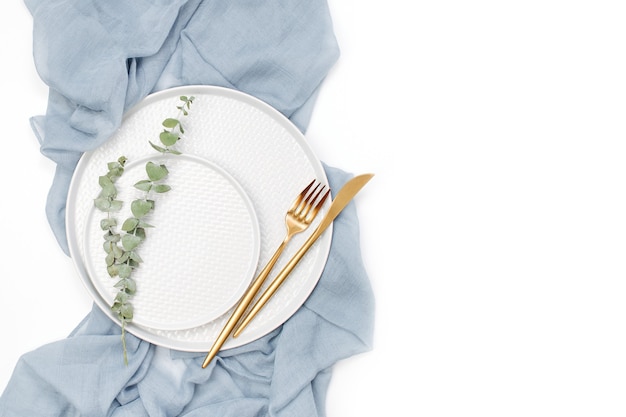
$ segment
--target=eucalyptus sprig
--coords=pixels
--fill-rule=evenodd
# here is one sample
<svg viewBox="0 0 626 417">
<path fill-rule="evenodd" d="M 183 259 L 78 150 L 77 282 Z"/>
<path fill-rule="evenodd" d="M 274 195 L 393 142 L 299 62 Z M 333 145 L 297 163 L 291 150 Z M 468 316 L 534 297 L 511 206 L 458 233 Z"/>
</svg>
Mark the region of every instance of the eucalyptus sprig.
<svg viewBox="0 0 626 417">
<path fill-rule="evenodd" d="M 122 340 L 124 363 L 128 364 L 126 342 L 126 327 L 133 319 L 134 310 L 131 301 L 136 292 L 137 286 L 132 274 L 143 261 L 138 252 L 139 245 L 146 239 L 146 229 L 154 226 L 146 222 L 146 217 L 155 209 L 155 200 L 150 198 L 152 193 L 161 194 L 170 191 L 171 187 L 164 182 L 169 173 L 166 165 L 150 161 L 146 163 L 145 170 L 147 177 L 135 183 L 134 187 L 143 192 L 142 196 L 132 201 L 130 207 L 132 215 L 125 220 L 121 227 L 122 233 L 117 232 L 118 220 L 111 215 L 121 210 L 123 202 L 117 199 L 117 189 L 114 184 L 124 172 L 126 157 L 122 156 L 115 162 L 107 163 L 108 171 L 106 175 L 99 177 L 100 192 L 94 203 L 99 210 L 107 213 L 107 217 L 101 220 L 100 226 L 105 233 L 104 238 L 105 263 L 109 276 L 118 279 L 115 285 L 117 293 L 110 309 L 121 322 L 122 332 L 121 336 Z M 148 141 L 154 149 L 164 154 L 182 154 L 174 147 L 184 134 L 184 128 L 180 116 L 187 116 L 194 97 L 180 96 L 181 104 L 176 108 L 180 111 L 176 118 L 167 118 L 162 123 L 164 129 L 158 137 L 163 147 Z"/>
<path fill-rule="evenodd" d="M 182 104 L 177 107 L 179 114 L 176 118 L 167 118 L 162 123 L 164 130 L 160 133 L 159 138 L 160 141 L 163 146 L 156 145 L 151 141 L 149 142 L 152 147 L 159 152 L 164 153 L 169 153 L 178 155 L 181 153 L 173 147 L 181 138 L 185 133 L 184 128 L 180 120 L 180 115 L 184 116 L 188 116 L 188 112 L 195 97 L 179 96 Z"/>
</svg>

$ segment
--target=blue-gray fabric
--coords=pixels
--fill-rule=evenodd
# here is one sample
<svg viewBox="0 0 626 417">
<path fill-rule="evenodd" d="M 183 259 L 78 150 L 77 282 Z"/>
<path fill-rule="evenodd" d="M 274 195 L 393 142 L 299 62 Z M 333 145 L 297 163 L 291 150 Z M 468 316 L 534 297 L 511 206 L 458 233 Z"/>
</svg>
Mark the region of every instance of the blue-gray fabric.
<svg viewBox="0 0 626 417">
<path fill-rule="evenodd" d="M 50 88 L 46 115 L 32 118 L 32 127 L 41 145 L 41 152 L 56 163 L 56 172 L 49 192 L 46 213 L 61 248 L 68 253 L 65 231 L 65 200 L 73 171 L 82 153 L 102 145 L 120 124 L 124 113 L 152 92 L 175 86 L 203 84 L 233 88 L 258 97 L 282 112 L 304 132 L 308 124 L 318 88 L 339 55 L 326 0 L 282 1 L 129 0 L 24 0 L 33 17 L 34 57 L 39 76 Z M 95 306 L 70 336 L 22 355 L 0 400 L 0 417 L 31 416 L 234 416 L 325 416 L 325 397 L 334 364 L 339 360 L 371 349 L 374 320 L 374 298 L 360 254 L 358 217 L 353 202 L 335 220 L 330 254 L 320 282 L 301 308 L 284 325 L 267 335 L 239 348 L 222 351 L 206 370 L 200 367 L 205 354 L 171 351 L 128 335 L 128 366 L 123 365 L 119 327 Z M 332 188 L 338 190 L 352 175 L 337 168 L 324 165 Z"/>
</svg>

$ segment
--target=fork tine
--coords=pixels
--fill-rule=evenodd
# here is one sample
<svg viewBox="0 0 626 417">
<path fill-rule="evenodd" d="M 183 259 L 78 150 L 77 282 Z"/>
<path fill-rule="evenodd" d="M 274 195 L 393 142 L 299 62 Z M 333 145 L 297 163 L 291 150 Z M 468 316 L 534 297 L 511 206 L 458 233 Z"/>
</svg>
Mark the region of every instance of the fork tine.
<svg viewBox="0 0 626 417">
<path fill-rule="evenodd" d="M 299 208 L 299 210 L 295 213 L 299 218 L 304 219 L 324 187 L 321 183 L 318 183 L 308 196 L 304 200 Z"/>
<path fill-rule="evenodd" d="M 322 197 L 316 204 L 313 208 L 313 209 L 307 216 L 305 221 L 310 222 L 314 219 L 329 195 L 331 190 L 329 188 Z"/>
<path fill-rule="evenodd" d="M 320 184 L 322 188 L 316 187 L 314 190 L 306 201 L 307 205 L 305 210 L 301 213 L 300 217 L 303 221 L 307 221 L 310 212 L 314 208 L 319 196 L 324 190 L 327 186 Z M 312 216 L 311 219 L 312 221 Z"/>
<path fill-rule="evenodd" d="M 296 210 L 304 198 L 311 187 L 315 182 L 317 180 L 313 179 L 301 192 L 297 197 L 292 204 L 292 205 L 288 211 L 292 212 Z"/>
</svg>

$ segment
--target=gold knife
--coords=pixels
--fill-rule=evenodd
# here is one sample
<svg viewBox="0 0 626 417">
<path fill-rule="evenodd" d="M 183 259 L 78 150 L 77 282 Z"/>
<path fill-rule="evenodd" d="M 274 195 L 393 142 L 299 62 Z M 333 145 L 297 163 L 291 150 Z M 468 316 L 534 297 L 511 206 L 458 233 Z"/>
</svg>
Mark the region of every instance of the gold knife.
<svg viewBox="0 0 626 417">
<path fill-rule="evenodd" d="M 301 247 L 293 256 L 276 277 L 254 305 L 250 311 L 242 320 L 233 333 L 233 337 L 239 336 L 244 329 L 275 293 L 308 250 L 352 199 L 375 174 L 363 174 L 353 178 L 346 183 L 337 194 L 333 200 L 329 209 L 318 226 Z"/>
</svg>

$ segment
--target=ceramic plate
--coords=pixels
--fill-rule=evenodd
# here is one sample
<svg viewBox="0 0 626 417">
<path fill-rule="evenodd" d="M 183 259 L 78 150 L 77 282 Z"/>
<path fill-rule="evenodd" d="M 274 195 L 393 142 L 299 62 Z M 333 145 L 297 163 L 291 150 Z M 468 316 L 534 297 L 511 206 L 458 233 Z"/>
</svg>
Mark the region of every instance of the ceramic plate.
<svg viewBox="0 0 626 417">
<path fill-rule="evenodd" d="M 127 329 L 140 338 L 165 347 L 186 351 L 208 351 L 230 314 L 234 305 L 254 276 L 258 274 L 285 236 L 284 214 L 299 191 L 314 178 L 328 185 L 323 166 L 299 130 L 285 117 L 266 103 L 239 91 L 211 86 L 185 86 L 162 91 L 149 96 L 127 114 L 120 128 L 105 144 L 81 158 L 71 183 L 67 207 L 67 231 L 71 255 L 79 275 L 96 304 L 113 320 L 117 320 L 110 310 L 115 281 L 108 276 L 104 264 L 103 239 L 99 224 L 103 213 L 94 208 L 93 200 L 101 190 L 97 178 L 107 172 L 107 164 L 123 155 L 128 159 L 124 175 L 117 181 L 120 198 L 127 202 L 138 197 L 132 184 L 145 175 L 144 166 L 148 160 L 164 163 L 170 171 L 167 181 L 173 190 L 155 197 L 155 209 L 148 222 L 153 225 L 139 251 L 144 261 L 133 275 L 137 282 L 137 293 L 133 299 L 135 317 Z M 283 286 L 242 334 L 224 345 L 225 349 L 242 345 L 263 336 L 276 328 L 293 315 L 311 293 L 323 270 L 330 248 L 332 230 L 327 230 L 306 255 Z M 196 97 L 187 116 L 181 116 L 186 133 L 177 146 L 183 154 L 163 156 L 150 147 L 149 140 L 156 144 L 165 118 L 176 117 L 181 95 Z M 295 236 L 277 264 L 270 279 L 278 272 L 309 234 L 305 232 Z M 328 200 L 321 214 L 327 210 Z"/>
</svg>

